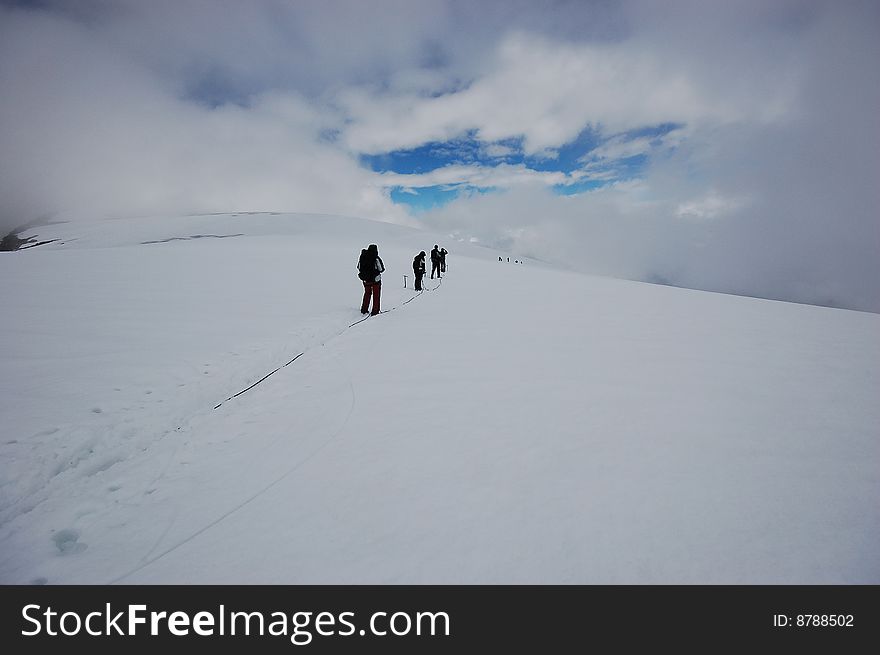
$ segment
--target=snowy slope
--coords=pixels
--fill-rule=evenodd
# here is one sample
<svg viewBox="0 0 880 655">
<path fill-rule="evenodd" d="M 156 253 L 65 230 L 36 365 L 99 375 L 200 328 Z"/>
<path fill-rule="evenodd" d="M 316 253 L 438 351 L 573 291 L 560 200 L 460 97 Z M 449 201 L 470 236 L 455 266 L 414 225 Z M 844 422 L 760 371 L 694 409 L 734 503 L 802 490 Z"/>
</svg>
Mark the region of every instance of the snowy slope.
<svg viewBox="0 0 880 655">
<path fill-rule="evenodd" d="M 0 583 L 879 583 L 880 462 L 880 316 L 589 277 L 528 263 L 499 262 L 497 253 L 399 226 L 333 217 L 261 214 L 160 218 L 45 227 L 38 236 L 59 242 L 0 257 L 7 292 L 0 328 L 2 434 L 0 438 Z M 361 291 L 354 268 L 361 247 L 377 242 L 386 265 L 382 315 L 356 324 Z M 402 286 L 413 256 L 436 242 L 450 249 L 450 273 L 420 296 Z M 297 359 L 242 395 L 223 401 L 302 353 Z"/>
</svg>

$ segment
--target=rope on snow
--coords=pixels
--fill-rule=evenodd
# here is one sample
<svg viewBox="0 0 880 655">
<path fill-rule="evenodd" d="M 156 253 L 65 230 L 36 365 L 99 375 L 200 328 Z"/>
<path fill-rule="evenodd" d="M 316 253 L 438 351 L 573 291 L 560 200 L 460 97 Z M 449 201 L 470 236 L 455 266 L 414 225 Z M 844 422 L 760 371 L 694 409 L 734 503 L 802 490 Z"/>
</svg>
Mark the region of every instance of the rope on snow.
<svg viewBox="0 0 880 655">
<path fill-rule="evenodd" d="M 239 396 L 253 388 L 281 369 L 291 364 L 307 352 L 303 351 L 298 354 L 286 363 L 276 368 L 249 386 L 234 394 L 212 408 L 216 410 L 225 403 Z M 339 336 L 349 329 L 365 321 L 373 315 L 367 315 L 367 316 L 351 324 L 332 337 Z M 401 307 L 411 302 L 422 294 L 426 290 L 421 290 L 399 306 Z M 428 289 L 429 291 L 438 290 L 442 282 L 442 278 L 438 278 L 439 282 L 433 289 Z M 379 313 L 387 313 L 393 311 L 399 307 L 395 306 L 388 310 L 385 310 Z"/>
</svg>

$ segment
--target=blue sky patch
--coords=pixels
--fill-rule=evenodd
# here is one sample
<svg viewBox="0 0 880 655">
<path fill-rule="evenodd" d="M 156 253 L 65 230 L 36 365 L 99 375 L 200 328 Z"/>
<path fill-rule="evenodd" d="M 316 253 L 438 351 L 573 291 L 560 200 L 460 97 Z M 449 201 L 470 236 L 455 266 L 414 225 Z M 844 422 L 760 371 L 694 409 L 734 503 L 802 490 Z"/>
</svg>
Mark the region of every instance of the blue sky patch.
<svg viewBox="0 0 880 655">
<path fill-rule="evenodd" d="M 637 178 L 644 170 L 649 158 L 648 152 L 639 152 L 615 159 L 591 157 L 590 153 L 606 144 L 626 144 L 638 139 L 649 139 L 649 149 L 660 145 L 663 137 L 682 126 L 670 123 L 641 128 L 605 137 L 591 127 L 585 128 L 577 137 L 546 156 L 524 155 L 522 137 L 490 142 L 480 141 L 475 130 L 459 138 L 443 142 L 428 142 L 416 148 L 398 150 L 380 154 L 360 155 L 361 164 L 376 172 L 403 175 L 420 175 L 453 165 L 475 166 L 492 168 L 501 164 L 522 165 L 533 171 L 572 174 L 590 165 L 593 179 L 581 179 L 570 184 L 556 184 L 551 187 L 556 194 L 571 195 L 596 189 L 614 182 Z M 437 208 L 449 203 L 463 192 L 471 193 L 496 190 L 475 187 L 464 182 L 460 183 L 408 188 L 400 185 L 391 188 L 392 202 L 406 205 L 417 212 Z M 596 174 L 601 174 L 601 179 L 596 179 Z"/>
<path fill-rule="evenodd" d="M 524 162 L 529 168 L 539 171 L 560 171 L 566 173 L 570 173 L 580 168 L 582 165 L 578 160 L 586 154 L 600 145 L 603 141 L 595 130 L 588 127 L 582 131 L 574 140 L 561 146 L 556 152 L 556 156 L 551 158 L 543 157 L 524 157 Z"/>
<path fill-rule="evenodd" d="M 425 187 L 410 190 L 395 186 L 391 190 L 391 198 L 394 203 L 407 205 L 416 212 L 426 211 L 444 206 L 459 196 L 461 190 L 459 186 L 451 187 L 444 185 Z"/>
<path fill-rule="evenodd" d="M 478 140 L 474 131 L 464 137 L 443 142 L 430 142 L 413 149 L 405 149 L 374 155 L 361 155 L 360 159 L 362 164 L 376 172 L 392 172 L 400 174 L 423 174 L 453 164 L 478 165 L 492 166 L 501 163 L 518 163 L 522 161 L 522 139 L 510 139 L 489 143 Z M 491 153 L 503 151 L 509 154 L 499 156 Z"/>
<path fill-rule="evenodd" d="M 595 190 L 609 184 L 609 180 L 581 180 L 574 183 L 565 185 L 561 184 L 554 185 L 552 188 L 557 195 L 575 195 L 586 192 Z"/>
</svg>

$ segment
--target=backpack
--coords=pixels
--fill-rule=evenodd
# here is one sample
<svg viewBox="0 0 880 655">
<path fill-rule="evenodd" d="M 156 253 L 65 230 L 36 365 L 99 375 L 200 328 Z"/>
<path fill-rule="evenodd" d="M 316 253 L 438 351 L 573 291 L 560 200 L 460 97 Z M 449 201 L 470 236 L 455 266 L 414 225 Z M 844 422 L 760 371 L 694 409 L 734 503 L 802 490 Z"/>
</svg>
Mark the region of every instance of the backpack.
<svg viewBox="0 0 880 655">
<path fill-rule="evenodd" d="M 367 251 L 361 254 L 358 265 L 359 272 L 358 275 L 359 279 L 365 282 L 374 282 L 376 274 L 376 258 Z"/>
</svg>

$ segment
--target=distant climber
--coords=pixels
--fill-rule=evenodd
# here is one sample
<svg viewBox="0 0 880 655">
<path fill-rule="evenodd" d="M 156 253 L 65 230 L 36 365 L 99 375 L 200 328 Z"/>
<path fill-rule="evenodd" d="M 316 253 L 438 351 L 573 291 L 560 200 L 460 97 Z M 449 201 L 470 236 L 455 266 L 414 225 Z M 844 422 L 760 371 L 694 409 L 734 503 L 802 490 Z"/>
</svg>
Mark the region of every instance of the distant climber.
<svg viewBox="0 0 880 655">
<path fill-rule="evenodd" d="M 413 261 L 413 268 L 415 279 L 415 290 L 422 291 L 422 280 L 426 272 L 426 262 L 425 264 L 426 253 L 423 251 L 416 255 Z"/>
<path fill-rule="evenodd" d="M 448 252 L 445 248 L 441 248 L 440 253 L 440 271 L 444 273 L 446 272 L 446 256 Z"/>
<path fill-rule="evenodd" d="M 431 275 L 432 280 L 434 276 L 435 271 L 439 280 L 440 276 L 440 267 L 441 259 L 439 249 L 436 243 L 431 253 L 432 268 Z"/>
</svg>

